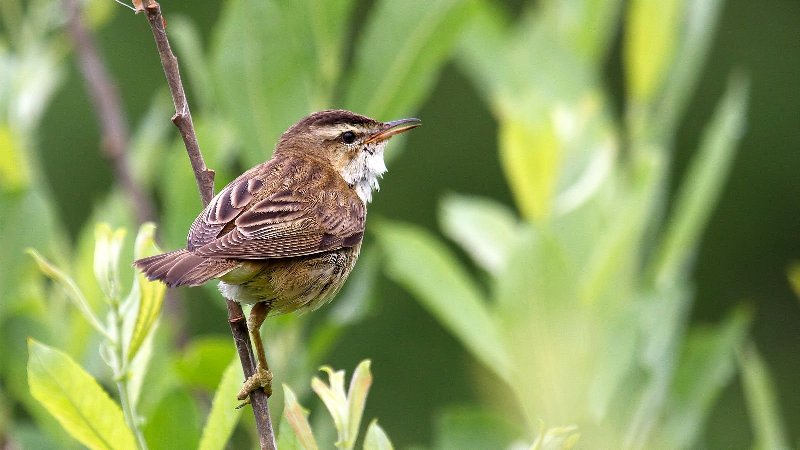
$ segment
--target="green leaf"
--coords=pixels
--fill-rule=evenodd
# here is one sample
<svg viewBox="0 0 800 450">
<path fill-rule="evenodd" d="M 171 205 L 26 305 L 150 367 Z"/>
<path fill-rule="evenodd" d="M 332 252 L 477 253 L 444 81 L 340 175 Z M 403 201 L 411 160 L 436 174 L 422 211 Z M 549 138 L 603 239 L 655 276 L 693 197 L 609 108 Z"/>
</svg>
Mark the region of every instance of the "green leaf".
<svg viewBox="0 0 800 450">
<path fill-rule="evenodd" d="M 119 259 L 122 246 L 126 232 L 122 227 L 114 231 L 107 223 L 100 223 L 95 226 L 95 239 L 94 270 L 97 281 L 104 293 L 107 299 L 113 302 L 118 302 L 120 298 Z"/>
<path fill-rule="evenodd" d="M 235 130 L 245 152 L 246 166 L 254 165 L 268 159 L 280 134 L 298 119 L 306 115 L 317 105 L 315 80 L 316 66 L 311 18 L 307 3 L 270 0 L 235 0 L 226 3 L 212 40 L 210 64 L 216 102 L 221 113 Z"/>
<path fill-rule="evenodd" d="M 14 133 L 12 129 L 5 125 L 0 127 L 0 191 L 16 191 L 25 188 L 30 184 L 31 170 L 22 148 L 19 137 Z"/>
<path fill-rule="evenodd" d="M 60 264 L 66 264 L 69 247 L 67 243 L 65 230 L 58 226 L 57 215 L 53 204 L 43 192 L 31 191 L 11 193 L 0 191 L 0 246 L 3 250 L 0 254 L 0 296 L 3 300 L 0 304 L 0 320 L 8 313 L 18 308 L 29 309 L 35 304 L 42 305 L 47 301 L 32 302 L 26 298 L 25 287 L 40 284 L 39 271 L 26 253 L 26 248 L 35 246 L 41 251 L 59 258 Z M 39 314 L 45 314 L 42 309 Z M 23 284 L 23 280 L 30 281 Z"/>
<path fill-rule="evenodd" d="M 372 375 L 370 371 L 370 360 L 362 360 L 354 371 L 348 391 L 348 419 L 347 423 L 348 429 L 348 435 L 351 440 L 351 444 L 349 448 L 353 448 L 358 435 L 369 389 L 372 383 Z"/>
<path fill-rule="evenodd" d="M 309 33 L 313 36 L 313 46 L 315 54 L 317 73 L 315 82 L 317 94 L 313 109 L 319 109 L 329 106 L 337 82 L 341 74 L 346 46 L 345 39 L 350 31 L 352 20 L 350 14 L 355 2 L 351 0 L 328 0 L 330 1 L 308 3 L 300 2 L 294 2 L 299 8 L 303 8 L 308 16 Z"/>
<path fill-rule="evenodd" d="M 501 338 L 481 292 L 450 251 L 432 236 L 422 229 L 411 225 L 396 223 L 381 223 L 376 234 L 385 254 L 387 262 L 386 270 L 389 277 L 413 294 L 429 312 L 469 350 L 475 358 L 503 379 L 508 380 L 510 362 Z"/>
<path fill-rule="evenodd" d="M 179 245 L 186 246 L 186 231 L 187 224 L 191 224 L 203 207 L 196 189 L 191 189 L 186 187 L 197 185 L 192 171 L 186 162 L 186 154 L 180 152 L 177 145 L 174 145 L 172 151 L 167 152 L 165 159 L 162 163 L 164 171 L 159 180 L 159 187 L 164 203 L 164 209 L 167 213 L 162 219 L 160 225 L 160 233 L 165 242 L 164 247 L 169 248 L 174 248 Z M 221 180 L 218 175 L 216 184 L 220 185 Z"/>
<path fill-rule="evenodd" d="M 542 424 L 539 434 L 529 450 L 569 450 L 575 446 L 580 437 L 576 426 L 569 426 L 546 428 Z"/>
<path fill-rule="evenodd" d="M 733 376 L 735 371 L 735 351 L 743 344 L 752 315 L 746 310 L 739 308 L 729 315 L 721 325 L 691 330 L 688 336 L 680 362 L 676 371 L 665 415 L 666 419 L 663 428 L 663 440 L 667 448 L 691 448 L 695 446 L 706 416 L 714 401 Z"/>
<path fill-rule="evenodd" d="M 788 275 L 789 282 L 791 287 L 798 299 L 800 299 L 800 263 L 795 262 L 791 264 L 788 270 Z"/>
<path fill-rule="evenodd" d="M 200 433 L 198 412 L 192 398 L 185 390 L 178 388 L 164 396 L 154 411 L 149 415 L 148 420 L 144 428 L 144 433 L 150 450 L 191 449 L 197 448 Z"/>
<path fill-rule="evenodd" d="M 443 232 L 451 239 L 460 244 L 471 257 L 476 264 L 493 273 L 501 271 L 504 267 L 512 245 L 512 237 L 515 233 L 517 225 L 517 219 L 511 210 L 498 202 L 488 199 L 458 195 L 449 195 L 443 199 L 440 208 L 440 221 Z"/>
<path fill-rule="evenodd" d="M 679 25 L 682 18 L 684 2 L 680 0 L 651 1 L 647 0 L 634 0 L 628 5 L 624 51 L 624 66 L 630 99 L 636 104 L 648 103 L 659 94 L 674 56 L 674 52 L 679 40 Z"/>
<path fill-rule="evenodd" d="M 138 272 L 130 295 L 132 303 L 137 308 L 136 318 L 131 332 L 126 356 L 129 361 L 133 360 L 142 344 L 152 330 L 155 323 L 159 316 L 167 286 L 160 282 L 148 280 L 144 274 Z M 141 226 L 135 242 L 135 260 L 159 253 L 161 252 L 155 244 L 155 224 L 148 223 Z"/>
<path fill-rule="evenodd" d="M 699 153 L 695 156 L 676 197 L 673 210 L 651 272 L 655 282 L 661 284 L 672 282 L 675 278 L 685 275 L 690 260 L 697 248 L 697 243 L 718 198 L 733 159 L 737 142 L 743 133 L 745 114 L 747 102 L 747 84 L 740 78 L 733 78 L 730 83 L 727 90 L 715 113 L 711 123 L 707 127 L 700 145 Z"/>
<path fill-rule="evenodd" d="M 293 431 L 300 448 L 306 450 L 314 450 L 319 449 L 308 421 L 308 412 L 298 403 L 295 393 L 285 384 L 283 385 L 285 406 L 284 407 L 284 417 L 291 427 Z"/>
<path fill-rule="evenodd" d="M 790 445 L 781 418 L 780 409 L 773 380 L 770 374 L 769 370 L 754 344 L 750 341 L 738 354 L 738 361 L 749 413 L 755 436 L 755 442 L 752 448 L 761 449 L 789 449 Z"/>
<path fill-rule="evenodd" d="M 181 352 L 180 357 L 176 363 L 176 370 L 180 376 L 183 383 L 193 387 L 200 387 L 213 392 L 228 365 L 226 362 L 235 356 L 230 336 L 226 337 L 199 337 L 191 341 Z"/>
<path fill-rule="evenodd" d="M 377 419 L 373 419 L 368 427 L 365 437 L 363 447 L 364 450 L 394 450 L 394 447 L 383 429 L 377 424 Z"/>
<path fill-rule="evenodd" d="M 106 330 L 92 310 L 80 289 L 70 277 L 43 258 L 39 253 L 32 249 L 28 249 L 27 253 L 32 256 L 39 266 L 40 270 L 47 276 L 60 284 L 64 290 L 67 296 L 86 319 L 97 331 L 109 339 L 112 339 L 110 335 Z"/>
<path fill-rule="evenodd" d="M 553 123 L 549 120 L 543 120 L 538 123 L 522 120 L 510 113 L 500 121 L 500 159 L 507 179 L 519 209 L 528 220 L 539 221 L 550 216 L 554 201 L 562 155 L 560 143 Z"/>
<path fill-rule="evenodd" d="M 348 424 L 349 418 L 349 408 L 347 394 L 344 387 L 344 380 L 345 374 L 344 370 L 334 371 L 330 366 L 323 366 L 320 370 L 327 372 L 329 380 L 328 384 L 316 377 L 312 378 L 311 385 L 312 389 L 324 403 L 332 418 L 338 434 L 338 439 L 335 445 L 339 448 L 351 448 L 355 441 L 355 436 L 350 435 L 350 428 Z"/>
<path fill-rule="evenodd" d="M 210 412 L 203 428 L 199 446 L 199 450 L 220 450 L 224 449 L 241 415 L 241 409 L 237 409 L 238 403 L 236 397 L 242 382 L 242 373 L 239 358 L 233 358 L 225 370 L 214 396 Z"/>
<path fill-rule="evenodd" d="M 491 105 L 496 107 L 498 102 L 497 94 L 508 80 L 509 76 L 509 69 L 508 64 L 504 64 L 509 45 L 511 25 L 503 13 L 503 9 L 493 3 L 482 1 L 477 3 L 471 16 L 460 38 L 456 54 L 458 63 L 476 84 Z"/>
<path fill-rule="evenodd" d="M 652 121 L 668 132 L 673 132 L 677 121 L 683 114 L 693 92 L 697 80 L 703 72 L 703 65 L 706 61 L 706 56 L 715 36 L 716 26 L 724 0 L 700 0 L 687 2 L 686 9 L 683 19 L 683 35 L 680 40 L 679 46 L 676 50 L 674 60 L 681 63 L 672 65 L 668 78 L 665 82 L 664 93 L 656 112 L 657 117 Z"/>
<path fill-rule="evenodd" d="M 589 244 L 590 250 L 582 269 L 580 280 L 580 298 L 582 302 L 591 303 L 604 299 L 615 302 L 624 301 L 625 296 L 621 295 L 621 290 L 627 287 L 634 288 L 634 277 L 639 277 L 641 253 L 642 248 L 641 241 L 650 221 L 660 187 L 658 183 L 664 171 L 663 158 L 657 153 L 646 153 L 640 159 L 635 175 L 629 179 L 621 177 L 620 189 L 615 189 L 616 195 L 603 208 L 603 216 L 608 225 L 594 236 Z"/>
<path fill-rule="evenodd" d="M 521 431 L 502 418 L 485 410 L 474 407 L 448 407 L 445 411 L 437 415 L 435 424 L 434 443 L 433 448 L 442 449 L 459 449 L 466 450 L 495 449 L 508 448 L 509 444 L 520 436 Z"/>
<path fill-rule="evenodd" d="M 211 107 L 209 96 L 213 91 L 213 86 L 209 75 L 210 69 L 203 53 L 202 45 L 203 41 L 195 25 L 184 16 L 170 17 L 169 26 L 169 36 L 172 41 L 181 64 L 181 68 L 189 75 L 184 79 L 188 79 L 191 84 L 193 97 L 191 101 L 193 107 L 199 111 L 203 111 Z"/>
<path fill-rule="evenodd" d="M 124 420 L 121 409 L 100 386 L 91 375 L 86 372 L 68 355 L 29 338 L 28 380 L 32 396 L 40 402 L 61 424 L 72 436 L 91 449 L 135 449 L 136 445 L 134 437 Z"/>
<path fill-rule="evenodd" d="M 559 2 L 546 3 L 542 4 L 548 25 L 559 39 L 568 42 L 572 51 L 596 65 L 604 64 L 605 57 L 613 44 L 622 2 L 618 0 L 581 0 L 573 3 Z M 599 66 L 597 70 L 603 70 Z"/>
<path fill-rule="evenodd" d="M 375 6 L 367 24 L 365 32 L 360 35 L 356 49 L 354 69 L 346 89 L 345 105 L 349 108 L 384 120 L 394 119 L 417 108 L 433 84 L 473 6 L 473 2 L 458 0 L 410 0 L 402 2 L 382 0 Z"/>
<path fill-rule="evenodd" d="M 278 426 L 277 447 L 282 450 L 303 450 L 299 440 L 295 434 L 285 415 L 283 415 L 282 415 Z M 285 414 L 286 410 L 284 406 L 284 414 Z"/>
</svg>

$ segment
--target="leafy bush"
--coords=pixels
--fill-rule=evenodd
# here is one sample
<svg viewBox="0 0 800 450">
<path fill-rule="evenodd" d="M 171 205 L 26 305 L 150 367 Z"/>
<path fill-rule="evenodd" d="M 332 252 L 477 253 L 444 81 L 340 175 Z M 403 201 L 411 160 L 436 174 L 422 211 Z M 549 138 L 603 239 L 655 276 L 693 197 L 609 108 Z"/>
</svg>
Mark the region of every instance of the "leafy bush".
<svg viewBox="0 0 800 450">
<path fill-rule="evenodd" d="M 307 112 L 336 105 L 388 120 L 419 110 L 449 57 L 478 88 L 499 124 L 497 153 L 514 200 L 513 207 L 492 199 L 453 194 L 441 199 L 440 230 L 470 258 L 468 264 L 435 234 L 416 225 L 371 219 L 370 230 L 378 244 L 365 247 L 355 273 L 336 302 L 313 318 L 289 316 L 272 319 L 265 325 L 270 362 L 278 380 L 291 380 L 271 401 L 274 411 L 285 410 L 278 432 L 281 448 L 314 448 L 319 443 L 354 449 L 361 433 L 363 448 L 393 448 L 377 422 L 360 423 L 371 378 L 367 362 L 358 367 L 346 394 L 343 373 L 327 369 L 330 384 L 299 382 L 324 361 L 339 336 L 367 317 L 380 269 L 414 296 L 493 377 L 476 383 L 485 401 L 478 409 L 450 409 L 441 415 L 433 448 L 696 448 L 711 406 L 739 367 L 759 448 L 788 447 L 767 368 L 748 339 L 749 309 L 737 308 L 718 324 L 690 328 L 687 318 L 693 295 L 690 269 L 702 230 L 723 186 L 745 118 L 747 80 L 734 75 L 704 133 L 691 166 L 673 201 L 667 202 L 667 184 L 677 125 L 702 66 L 722 2 L 715 0 L 538 2 L 513 20 L 486 1 L 378 1 L 364 12 L 351 0 L 318 3 L 237 0 L 226 2 L 204 49 L 199 28 L 186 18 L 169 16 L 169 32 L 195 96 L 191 101 L 202 149 L 223 184 L 240 168 L 263 162 L 280 132 Z M 48 1 L 32 0 L 23 8 L 14 0 L 3 3 L 4 31 L 0 53 L 0 337 L 0 442 L 23 448 L 111 448 L 242 448 L 254 443 L 252 417 L 234 409 L 241 373 L 228 336 L 190 335 L 175 314 L 160 315 L 164 288 L 139 277 L 126 262 L 154 250 L 154 227 L 135 224 L 131 202 L 117 186 L 98 201 L 85 227 L 72 242 L 42 172 L 37 139 L 42 117 L 61 82 L 70 51 L 60 37 L 64 18 Z M 183 245 L 186 228 L 199 209 L 192 174 L 167 119 L 171 108 L 162 90 L 134 131 L 128 147 L 133 179 L 160 201 L 159 238 L 167 249 Z M 622 116 L 616 115 L 603 70 L 620 29 L 625 90 Z M 89 1 L 86 20 L 97 31 L 122 10 L 110 2 Z M 334 420 L 308 420 L 300 404 L 312 386 Z M 199 306 L 224 315 L 211 287 L 190 292 Z M 140 228 L 134 250 L 123 244 L 124 231 Z M 353 16 L 363 20 L 363 26 L 351 28 Z"/>
</svg>

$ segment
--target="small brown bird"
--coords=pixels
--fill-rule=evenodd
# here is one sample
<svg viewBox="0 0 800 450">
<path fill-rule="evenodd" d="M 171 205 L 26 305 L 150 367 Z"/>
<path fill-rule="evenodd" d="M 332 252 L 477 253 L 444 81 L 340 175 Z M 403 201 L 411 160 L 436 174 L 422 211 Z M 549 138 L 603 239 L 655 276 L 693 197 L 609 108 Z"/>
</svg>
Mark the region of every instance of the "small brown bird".
<svg viewBox="0 0 800 450">
<path fill-rule="evenodd" d="M 152 280 L 160 280 L 169 286 L 196 286 L 215 278 L 220 278 L 219 289 L 225 297 L 241 303 L 253 305 L 247 324 L 258 356 L 257 372 L 246 381 L 237 398 L 244 400 L 252 391 L 263 387 L 270 395 L 272 376 L 268 368 L 260 335 L 260 327 L 267 315 L 316 309 L 331 300 L 341 288 L 358 258 L 365 226 L 366 206 L 386 169 L 383 158 L 384 147 L 390 137 L 419 126 L 421 121 L 414 118 L 382 122 L 344 110 L 328 110 L 315 113 L 299 121 L 282 135 L 271 159 L 245 172 L 221 190 L 192 224 L 187 239 L 187 248 L 138 260 L 134 264 Z"/>
</svg>

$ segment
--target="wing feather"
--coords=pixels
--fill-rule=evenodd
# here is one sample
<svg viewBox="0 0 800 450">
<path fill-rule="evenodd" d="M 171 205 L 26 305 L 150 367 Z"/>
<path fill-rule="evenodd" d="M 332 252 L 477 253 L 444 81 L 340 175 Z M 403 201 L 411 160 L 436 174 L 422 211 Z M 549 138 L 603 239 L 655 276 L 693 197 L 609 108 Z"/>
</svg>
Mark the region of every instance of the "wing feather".
<svg viewBox="0 0 800 450">
<path fill-rule="evenodd" d="M 307 255 L 357 245 L 363 236 L 366 212 L 364 205 L 358 196 L 334 170 L 315 160 L 303 161 L 293 157 L 292 161 L 273 160 L 242 175 L 223 189 L 193 223 L 188 238 L 188 249 L 199 256 L 217 258 L 244 259 L 265 259 Z"/>
</svg>

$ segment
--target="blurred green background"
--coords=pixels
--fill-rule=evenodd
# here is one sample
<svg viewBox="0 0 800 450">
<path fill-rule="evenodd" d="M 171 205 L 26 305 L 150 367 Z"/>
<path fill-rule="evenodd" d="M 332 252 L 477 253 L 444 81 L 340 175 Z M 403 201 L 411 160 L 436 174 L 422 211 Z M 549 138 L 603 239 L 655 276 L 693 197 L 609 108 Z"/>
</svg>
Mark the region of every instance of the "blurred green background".
<svg viewBox="0 0 800 450">
<path fill-rule="evenodd" d="M 691 272 L 695 294 L 690 320 L 696 324 L 720 322 L 735 306 L 745 304 L 753 309 L 752 336 L 773 375 L 782 417 L 790 443 L 800 443 L 800 391 L 796 387 L 800 364 L 800 305 L 787 280 L 787 268 L 800 259 L 800 54 L 800 2 L 790 0 L 726 0 L 722 8 L 707 60 L 674 137 L 674 157 L 669 173 L 669 195 L 675 194 L 732 72 L 740 72 L 750 83 L 746 121 L 730 173 L 704 232 Z M 447 407 L 480 403 L 482 388 L 491 376 L 412 296 L 381 275 L 368 317 L 343 329 L 322 363 L 350 370 L 363 358 L 370 358 L 375 379 L 365 417 L 378 417 L 397 447 L 431 444 L 435 439 L 438 414 Z M 463 65 L 449 60 L 443 67 L 421 107 L 411 113 L 423 120 L 424 126 L 410 134 L 398 155 L 388 161 L 389 170 L 370 208 L 370 224 L 387 219 L 414 223 L 440 235 L 437 212 L 443 196 L 453 193 L 488 197 L 510 206 L 514 202 L 497 153 L 498 120 Z M 101 153 L 98 127 L 73 57 L 69 53 L 63 61 L 63 79 L 34 134 L 45 179 L 54 198 L 59 218 L 74 243 L 113 184 L 113 173 Z M 116 6 L 111 17 L 96 30 L 98 44 L 117 83 L 132 130 L 145 119 L 156 93 L 165 94 L 163 75 L 146 21 Z M 746 448 L 753 440 L 739 374 L 734 377 L 713 405 L 700 441 L 705 448 Z M 223 309 L 212 306 L 217 299 L 199 299 L 189 290 L 171 301 L 180 303 L 166 309 L 177 315 L 164 323 L 187 330 L 175 333 L 185 340 L 197 335 L 228 334 Z M 208 48 L 221 13 L 217 1 L 163 2 L 170 33 L 174 17 L 182 16 L 194 23 L 203 48 Z M 602 84 L 609 90 L 614 112 L 620 120 L 624 113 L 623 22 L 616 30 L 603 71 Z M 374 4 L 360 0 L 346 26 L 348 39 L 359 33 Z M 246 164 L 240 161 L 218 169 L 217 188 Z M 496 3 L 512 17 L 530 6 L 519 1 Z M 203 96 L 194 90 L 198 85 L 183 65 L 190 103 Z M 169 250 L 180 244 L 178 231 L 169 231 L 162 245 Z M 215 133 L 213 118 L 203 117 L 201 136 Z M 187 181 L 185 198 L 196 199 L 193 181 Z M 200 142 L 206 147 L 226 144 L 223 138 Z M 343 65 L 353 57 L 351 48 L 341 56 Z M 160 190 L 156 199 L 165 205 L 168 194 Z M 64 32 L 54 31 L 54 39 L 65 40 Z M 189 222 L 174 225 L 176 230 L 188 229 Z M 12 408 L 5 419 L 24 412 Z M 176 143 L 167 150 L 177 154 L 181 149 Z M 277 379 L 299 388 L 279 373 Z M 169 112 L 155 119 L 168 122 Z M 468 261 L 467 254 L 457 253 L 461 261 Z M 186 205 L 190 209 L 199 209 L 199 203 Z M 393 142 L 388 152 L 401 146 Z M 49 6 L 58 11 L 60 2 Z M 413 7 L 403 13 L 414 15 Z M 370 70 L 387 70 L 379 65 Z"/>
</svg>

